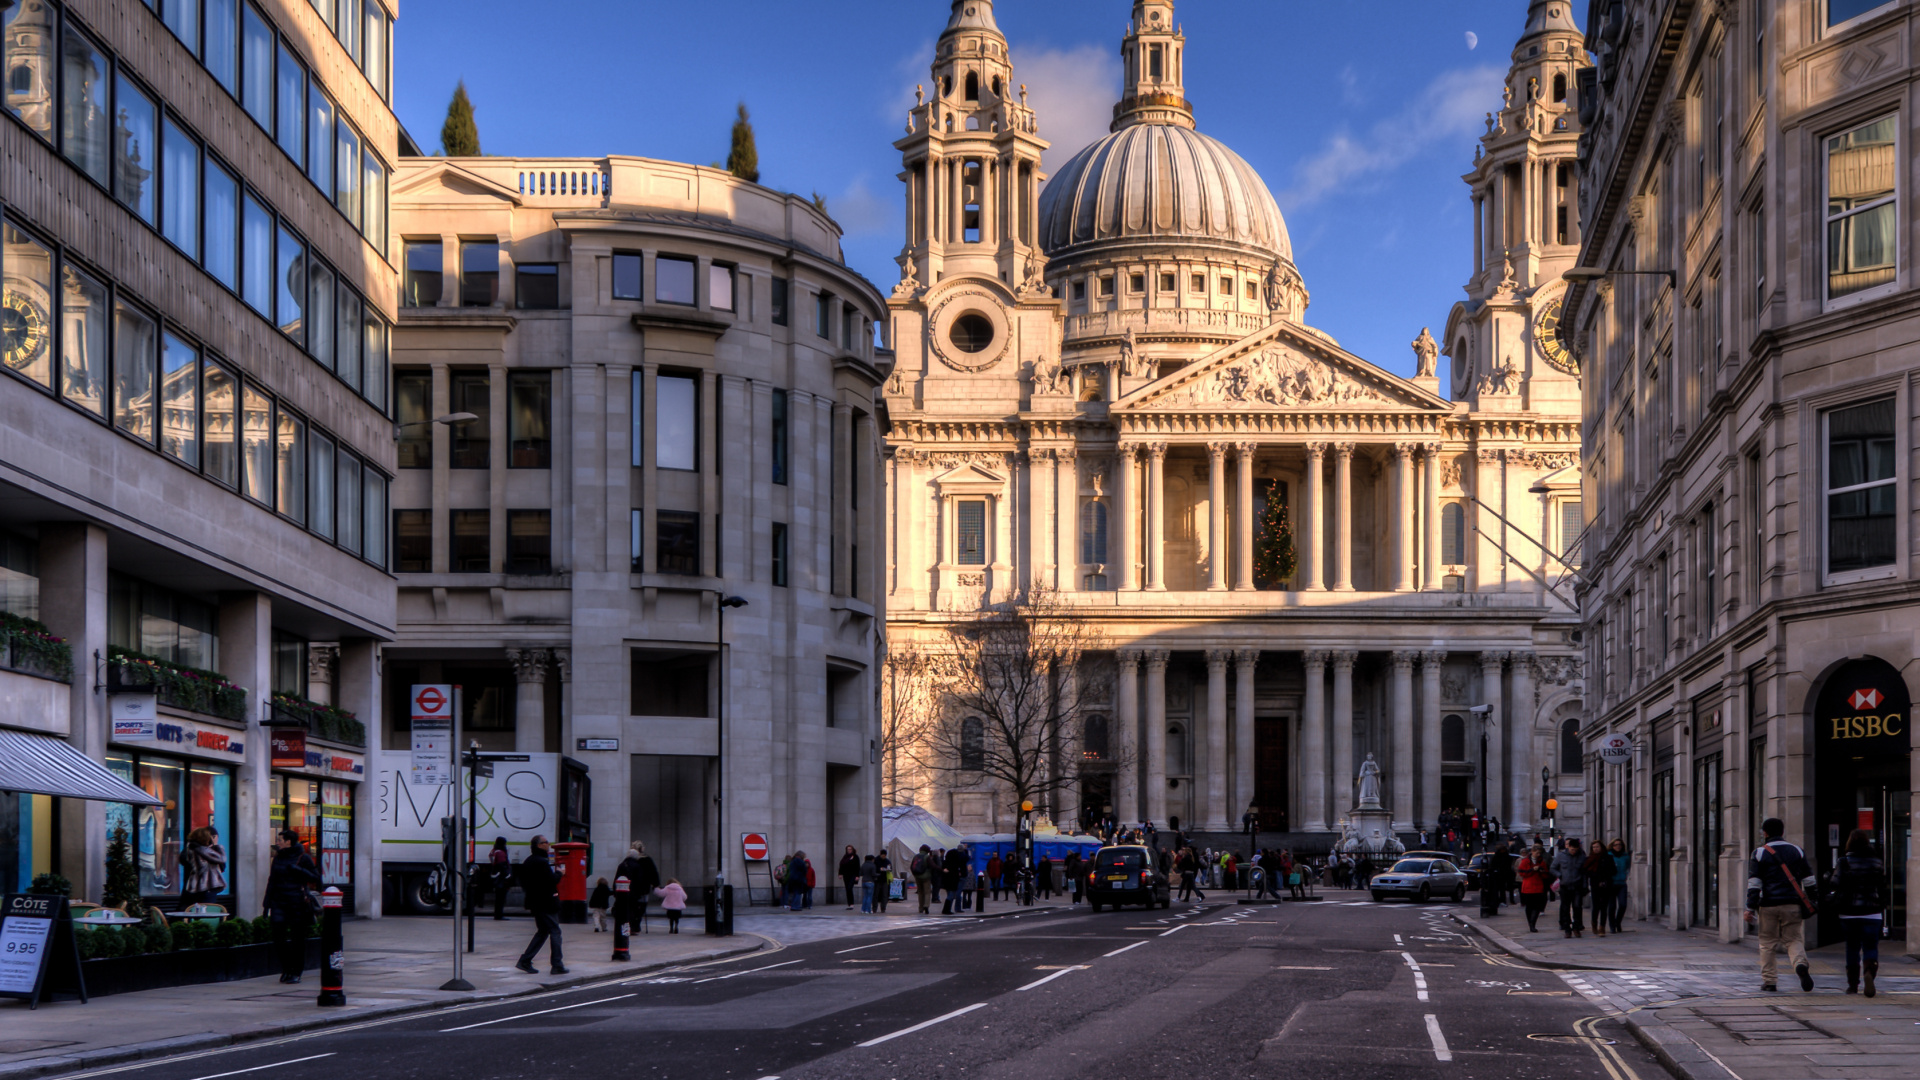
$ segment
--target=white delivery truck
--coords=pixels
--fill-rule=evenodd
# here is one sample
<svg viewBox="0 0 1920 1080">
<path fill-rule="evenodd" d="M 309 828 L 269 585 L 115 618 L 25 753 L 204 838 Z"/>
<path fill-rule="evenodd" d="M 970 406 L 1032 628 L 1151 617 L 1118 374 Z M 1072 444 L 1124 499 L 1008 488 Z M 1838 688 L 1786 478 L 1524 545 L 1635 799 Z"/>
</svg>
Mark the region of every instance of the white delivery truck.
<svg viewBox="0 0 1920 1080">
<path fill-rule="evenodd" d="M 383 911 L 390 914 L 444 912 L 451 906 L 450 873 L 443 848 L 443 820 L 456 812 L 453 806 L 457 790 L 459 817 L 474 822 L 466 857 L 478 865 L 476 882 L 485 882 L 487 857 L 496 837 L 505 837 L 514 865 L 524 858 L 533 835 L 544 835 L 552 841 L 589 841 L 590 782 L 586 765 L 557 753 L 495 755 L 483 764 L 470 811 L 464 763 L 456 785 L 412 784 L 412 754 L 407 750 L 372 753 L 374 803 L 377 815 L 373 828 L 375 870 L 383 887 Z"/>
</svg>

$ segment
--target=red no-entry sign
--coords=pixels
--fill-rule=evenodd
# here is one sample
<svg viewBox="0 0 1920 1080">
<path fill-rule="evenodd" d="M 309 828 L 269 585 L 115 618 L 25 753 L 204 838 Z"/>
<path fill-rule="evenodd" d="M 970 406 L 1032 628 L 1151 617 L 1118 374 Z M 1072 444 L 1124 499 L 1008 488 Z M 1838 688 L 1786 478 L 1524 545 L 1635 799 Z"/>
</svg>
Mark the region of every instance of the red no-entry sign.
<svg viewBox="0 0 1920 1080">
<path fill-rule="evenodd" d="M 766 861 L 769 853 L 769 842 L 764 834 L 748 832 L 742 834 L 743 855 L 746 861 Z"/>
</svg>

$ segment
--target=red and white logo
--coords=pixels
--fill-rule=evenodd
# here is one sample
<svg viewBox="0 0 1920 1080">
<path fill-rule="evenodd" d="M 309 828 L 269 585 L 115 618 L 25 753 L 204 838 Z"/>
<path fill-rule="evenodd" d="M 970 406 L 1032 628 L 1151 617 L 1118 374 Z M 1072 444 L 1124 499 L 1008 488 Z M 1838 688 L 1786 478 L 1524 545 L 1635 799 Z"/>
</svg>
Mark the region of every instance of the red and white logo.
<svg viewBox="0 0 1920 1080">
<path fill-rule="evenodd" d="M 1877 689 L 1856 690 L 1849 698 L 1850 703 L 1856 711 L 1874 708 L 1885 698 Z"/>
<path fill-rule="evenodd" d="M 754 833 L 746 833 L 742 835 L 743 855 L 746 861 L 764 861 L 768 858 L 769 844 L 764 834 Z"/>
</svg>

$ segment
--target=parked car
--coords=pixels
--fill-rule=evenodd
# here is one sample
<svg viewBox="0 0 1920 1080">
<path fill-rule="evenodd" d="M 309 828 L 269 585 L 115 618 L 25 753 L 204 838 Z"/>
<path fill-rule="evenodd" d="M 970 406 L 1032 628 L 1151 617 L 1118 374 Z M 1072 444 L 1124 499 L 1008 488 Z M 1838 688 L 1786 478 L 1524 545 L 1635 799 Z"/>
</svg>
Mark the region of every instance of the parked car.
<svg viewBox="0 0 1920 1080">
<path fill-rule="evenodd" d="M 1374 901 L 1385 901 L 1389 896 L 1400 895 L 1422 902 L 1438 897 L 1445 897 L 1457 902 L 1464 899 L 1467 890 L 1466 875 L 1447 859 L 1401 858 L 1390 870 L 1374 876 L 1368 884 Z"/>
<path fill-rule="evenodd" d="M 1086 882 L 1086 894 L 1092 910 L 1099 913 L 1108 903 L 1117 909 L 1127 905 L 1139 904 L 1150 909 L 1156 905 L 1164 909 L 1171 906 L 1171 887 L 1169 878 L 1159 871 L 1154 851 L 1143 845 L 1117 845 L 1098 849 L 1090 861 Z"/>
<path fill-rule="evenodd" d="M 1491 864 L 1491 856 L 1488 852 L 1473 855 L 1464 869 L 1466 880 L 1466 886 L 1469 891 L 1477 891 L 1481 889 Z"/>
</svg>

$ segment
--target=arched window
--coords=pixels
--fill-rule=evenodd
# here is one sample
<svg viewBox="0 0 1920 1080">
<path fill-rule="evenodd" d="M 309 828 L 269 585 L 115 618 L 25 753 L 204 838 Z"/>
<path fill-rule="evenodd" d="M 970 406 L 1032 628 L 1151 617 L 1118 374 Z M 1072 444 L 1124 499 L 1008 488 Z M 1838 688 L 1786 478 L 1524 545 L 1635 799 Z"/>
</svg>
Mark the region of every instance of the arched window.
<svg viewBox="0 0 1920 1080">
<path fill-rule="evenodd" d="M 1000 77 L 996 75 L 992 80 L 991 85 L 993 92 L 996 97 L 1003 97 L 1002 84 Z"/>
<path fill-rule="evenodd" d="M 960 755 L 960 766 L 961 770 L 976 771 L 983 770 L 985 763 L 985 729 L 983 720 L 978 717 L 967 717 L 962 721 Z"/>
<path fill-rule="evenodd" d="M 1464 512 L 1462 503 L 1452 502 L 1443 505 L 1441 509 L 1441 563 L 1445 565 L 1464 565 L 1465 547 Z"/>
<path fill-rule="evenodd" d="M 1559 771 L 1564 774 L 1577 774 L 1582 772 L 1583 758 L 1583 751 L 1579 733 L 1579 719 L 1569 718 L 1560 725 L 1560 764 Z"/>
<path fill-rule="evenodd" d="M 1567 76 L 1563 73 L 1554 75 L 1553 86 L 1553 101 L 1558 102 L 1565 102 L 1567 98 Z"/>
<path fill-rule="evenodd" d="M 965 98 L 969 101 L 979 101 L 979 81 L 977 73 L 969 72 L 966 77 L 965 86 Z"/>
<path fill-rule="evenodd" d="M 1090 715 L 1085 723 L 1084 744 L 1084 761 L 1105 761 L 1110 753 L 1109 723 L 1105 715 Z"/>
<path fill-rule="evenodd" d="M 1466 735 L 1464 718 L 1457 714 L 1449 714 L 1442 720 L 1441 735 L 1441 757 L 1444 762 L 1461 762 L 1466 760 Z"/>
</svg>

